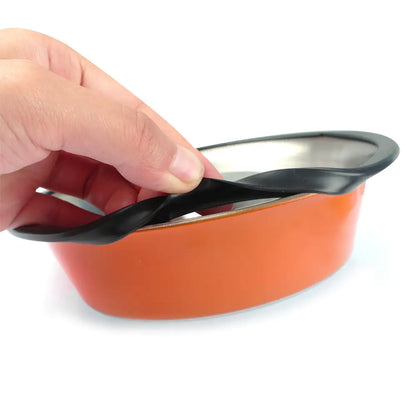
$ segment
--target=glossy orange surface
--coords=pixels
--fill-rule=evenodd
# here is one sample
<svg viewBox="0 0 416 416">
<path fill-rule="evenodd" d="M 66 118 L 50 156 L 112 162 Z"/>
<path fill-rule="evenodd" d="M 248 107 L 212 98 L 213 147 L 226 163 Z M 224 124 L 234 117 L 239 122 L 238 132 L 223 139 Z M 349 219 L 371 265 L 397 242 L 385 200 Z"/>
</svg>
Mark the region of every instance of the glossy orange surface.
<svg viewBox="0 0 416 416">
<path fill-rule="evenodd" d="M 269 302 L 294 293 L 314 284 L 336 271 L 349 257 L 352 247 L 364 185 L 349 194 L 338 196 L 307 194 L 249 209 L 220 215 L 192 222 L 138 231 L 115 243 L 101 246 L 66 243 L 51 244 L 54 253 L 83 298 L 90 306 L 104 313 L 125 317 L 158 319 L 195 317 L 229 312 Z"/>
</svg>

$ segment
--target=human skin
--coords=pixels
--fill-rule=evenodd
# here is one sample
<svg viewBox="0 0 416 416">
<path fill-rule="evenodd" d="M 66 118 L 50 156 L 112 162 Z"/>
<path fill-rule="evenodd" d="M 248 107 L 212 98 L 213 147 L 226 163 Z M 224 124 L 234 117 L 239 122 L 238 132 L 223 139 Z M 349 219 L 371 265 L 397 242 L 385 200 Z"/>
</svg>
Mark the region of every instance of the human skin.
<svg viewBox="0 0 416 416">
<path fill-rule="evenodd" d="M 46 35 L 22 29 L 0 29 L 0 230 L 17 227 L 24 224 L 37 223 L 71 227 L 98 218 L 94 215 L 48 195 L 36 193 L 36 189 L 41 187 L 85 199 L 107 213 L 163 192 L 172 193 L 188 192 L 197 186 L 203 176 L 220 178 L 220 175 L 212 165 L 160 116 L 134 95 L 82 56 L 66 45 Z"/>
</svg>

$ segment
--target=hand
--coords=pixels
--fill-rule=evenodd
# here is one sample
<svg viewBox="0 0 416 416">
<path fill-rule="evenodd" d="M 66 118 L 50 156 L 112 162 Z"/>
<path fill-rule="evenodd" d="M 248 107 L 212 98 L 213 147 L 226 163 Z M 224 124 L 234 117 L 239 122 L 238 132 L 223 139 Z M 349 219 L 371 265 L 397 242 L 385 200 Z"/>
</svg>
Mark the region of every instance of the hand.
<svg viewBox="0 0 416 416">
<path fill-rule="evenodd" d="M 75 196 L 87 200 L 107 213 L 155 195 L 158 191 L 170 193 L 186 192 L 197 186 L 203 176 L 221 177 L 212 165 L 162 118 L 131 93 L 98 68 L 64 44 L 42 34 L 20 29 L 0 30 L 0 230 L 32 223 L 52 224 L 60 226 L 75 226 L 96 218 L 95 214 L 88 213 L 49 195 L 36 193 L 36 188 L 41 187 Z"/>
</svg>

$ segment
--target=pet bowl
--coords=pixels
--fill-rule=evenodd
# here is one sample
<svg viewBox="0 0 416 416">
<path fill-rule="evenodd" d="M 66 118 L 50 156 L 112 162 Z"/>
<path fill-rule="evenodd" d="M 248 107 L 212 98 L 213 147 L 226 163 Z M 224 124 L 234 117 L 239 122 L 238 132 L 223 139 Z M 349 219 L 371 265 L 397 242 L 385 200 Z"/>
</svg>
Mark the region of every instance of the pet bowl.
<svg viewBox="0 0 416 416">
<path fill-rule="evenodd" d="M 229 211 L 205 216 L 191 215 L 161 224 L 148 226 L 132 233 L 119 241 L 105 245 L 94 245 L 71 243 L 51 243 L 53 252 L 84 300 L 93 308 L 104 313 L 122 317 L 158 319 L 197 317 L 224 313 L 260 305 L 289 295 L 308 287 L 334 273 L 348 258 L 351 252 L 364 188 L 364 184 L 344 195 L 299 194 L 285 198 L 238 203 Z M 352 140 L 342 134 L 304 133 L 299 135 L 277 136 L 222 144 L 199 149 L 228 180 L 236 180 L 258 172 L 276 169 L 303 167 L 359 167 L 370 159 L 379 150 L 376 145 L 365 140 Z M 391 162 L 398 154 L 391 156 Z"/>
</svg>

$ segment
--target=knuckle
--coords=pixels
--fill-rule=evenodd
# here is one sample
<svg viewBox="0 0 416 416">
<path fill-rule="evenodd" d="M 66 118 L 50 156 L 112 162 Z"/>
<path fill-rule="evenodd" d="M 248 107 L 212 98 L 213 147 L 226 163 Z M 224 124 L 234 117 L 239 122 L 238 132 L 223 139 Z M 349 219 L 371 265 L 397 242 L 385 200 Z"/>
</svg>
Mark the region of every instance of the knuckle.
<svg viewBox="0 0 416 416">
<path fill-rule="evenodd" d="M 13 60 L 13 64 L 14 68 L 13 69 L 16 76 L 19 81 L 29 80 L 36 76 L 40 76 L 43 72 L 42 68 L 37 64 L 31 60 L 27 59 L 17 59 Z"/>
<path fill-rule="evenodd" d="M 156 131 L 156 128 L 152 120 L 141 112 L 140 110 L 136 110 L 136 122 L 135 126 L 136 130 L 136 142 L 140 155 L 150 162 L 154 162 L 160 159 L 161 153 L 160 145 Z"/>
<path fill-rule="evenodd" d="M 3 92 L 7 91 L 11 88 L 15 93 L 15 90 L 27 89 L 38 84 L 43 77 L 43 72 L 39 66 L 30 60 L 22 59 L 17 59 L 15 60 L 6 60 L 1 62 L 0 69 L 0 87 Z"/>
<path fill-rule="evenodd" d="M 0 34 L 1 44 L 0 51 L 2 52 L 10 50 L 10 48 L 15 48 L 19 45 L 26 45 L 33 42 L 41 42 L 43 38 L 47 38 L 47 36 L 35 31 L 23 28 L 5 28 L 0 30 Z"/>
<path fill-rule="evenodd" d="M 25 60 L 0 60 L 0 147 L 2 147 L 2 157 L 0 157 L 0 165 L 1 173 L 12 172 L 25 166 L 28 160 L 38 161 L 45 157 L 46 153 L 42 146 L 39 144 L 36 133 L 32 130 L 33 126 L 32 122 L 36 116 L 36 102 L 34 98 L 39 79 L 37 66 L 33 62 Z M 40 130 L 42 122 L 41 117 L 36 117 L 36 128 Z"/>
<path fill-rule="evenodd" d="M 14 39 L 24 37 L 32 33 L 31 32 L 31 31 L 27 29 L 21 28 L 5 28 L 0 30 L 0 36 L 5 37 L 9 37 Z"/>
</svg>

